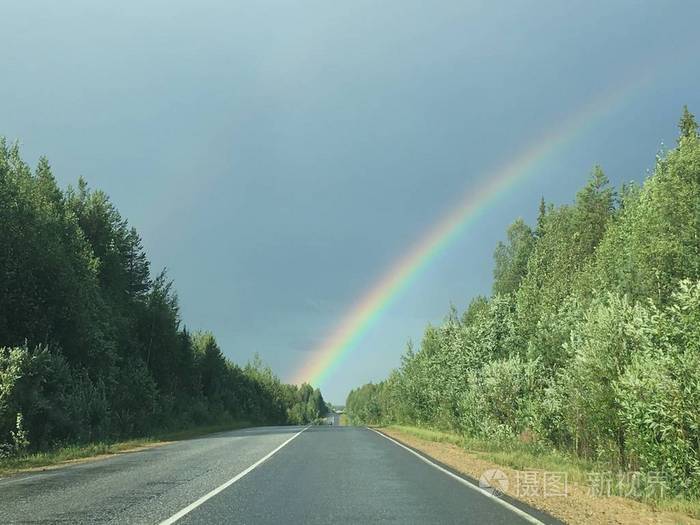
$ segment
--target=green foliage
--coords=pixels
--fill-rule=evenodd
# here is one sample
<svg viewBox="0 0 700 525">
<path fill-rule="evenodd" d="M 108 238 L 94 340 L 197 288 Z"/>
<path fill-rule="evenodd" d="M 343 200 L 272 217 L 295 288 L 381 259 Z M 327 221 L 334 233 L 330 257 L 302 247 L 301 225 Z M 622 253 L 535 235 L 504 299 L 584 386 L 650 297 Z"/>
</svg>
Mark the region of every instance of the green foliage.
<svg viewBox="0 0 700 525">
<path fill-rule="evenodd" d="M 541 217 L 540 234 L 527 264 L 527 271 L 516 294 L 516 315 L 517 337 L 522 348 L 533 359 L 540 359 L 544 366 L 555 370 L 563 364 L 561 346 L 568 338 L 571 310 L 578 308 L 578 302 L 586 300 L 591 287 L 585 285 L 586 269 L 590 266 L 599 243 L 604 236 L 613 215 L 614 193 L 608 186 L 608 181 L 600 168 L 596 167 L 586 185 L 577 195 L 575 205 L 549 209 L 545 216 Z"/>
<path fill-rule="evenodd" d="M 700 139 L 696 136 L 682 139 L 679 147 L 658 159 L 653 176 L 646 181 L 642 189 L 626 199 L 624 207 L 600 245 L 597 258 L 593 266 L 593 286 L 600 289 L 614 290 L 635 300 L 644 301 L 650 298 L 657 306 L 667 303 L 681 280 L 685 278 L 700 280 L 700 243 L 697 238 L 700 227 Z"/>
<path fill-rule="evenodd" d="M 382 396 L 383 384 L 376 385 L 369 383 L 355 390 L 351 391 L 347 399 L 346 408 L 351 414 L 351 422 L 356 423 L 361 422 L 372 425 L 378 424 L 382 422 L 382 411 L 380 405 L 380 400 Z"/>
<path fill-rule="evenodd" d="M 241 421 L 256 423 L 307 423 L 325 415 L 327 408 L 319 391 L 307 386 L 285 385 L 259 360 L 242 368 L 227 360 L 211 333 L 190 334 L 181 324 L 177 295 L 164 270 L 153 277 L 140 237 L 103 192 L 91 190 L 83 179 L 65 193 L 58 188 L 46 158 L 40 159 L 34 172 L 21 160 L 18 145 L 9 146 L 0 138 L 0 343 L 0 456 L 17 455 L 69 444 L 128 438 L 163 430 Z"/>
<path fill-rule="evenodd" d="M 693 114 L 689 112 L 687 106 L 684 106 L 683 113 L 679 122 L 679 129 L 680 131 L 679 142 L 685 139 L 698 137 L 698 125 Z"/>
<path fill-rule="evenodd" d="M 35 173 L 21 160 L 18 145 L 7 148 L 4 138 L 0 140 L 0 247 L 0 345 L 17 346 L 27 343 L 31 347 L 42 344 L 62 348 L 65 355 L 76 363 L 86 364 L 100 362 L 106 363 L 110 361 L 109 349 L 100 330 L 94 329 L 102 312 L 97 275 L 98 263 L 74 216 L 70 211 L 50 172 L 48 164 L 43 158 Z"/>
<path fill-rule="evenodd" d="M 609 295 L 603 299 L 596 299 L 593 303 L 573 325 L 569 341 L 562 348 L 571 357 L 567 366 L 558 373 L 556 388 L 560 390 L 558 398 L 566 433 L 570 435 L 571 445 L 577 453 L 585 457 L 614 456 L 605 458 L 623 466 L 628 466 L 624 430 L 621 420 L 621 410 L 614 388 L 635 354 L 653 346 L 652 328 L 654 323 L 651 312 L 639 304 L 631 304 L 627 298 Z"/>
<path fill-rule="evenodd" d="M 620 405 L 619 413 L 626 433 L 629 448 L 639 466 L 645 470 L 665 472 L 673 492 L 686 494 L 696 497 L 700 496 L 700 371 L 700 282 L 683 281 L 678 292 L 674 295 L 671 306 L 657 316 L 654 328 L 657 344 L 634 353 L 631 363 L 615 386 L 615 393 Z"/>
<path fill-rule="evenodd" d="M 598 166 L 572 204 L 556 207 L 541 202 L 535 231 L 518 219 L 507 231 L 507 244 L 499 243 L 495 253 L 493 297 L 476 297 L 461 317 L 452 309 L 440 326 L 427 326 L 418 352 L 410 344 L 400 366 L 382 383 L 365 385 L 349 393 L 347 411 L 353 423 L 415 425 L 459 434 L 464 441 L 487 440 L 506 449 L 523 445 L 562 452 L 609 470 L 636 470 L 663 475 L 672 494 L 700 498 L 700 218 L 700 139 L 694 117 L 685 109 L 680 125 L 679 147 L 659 156 L 653 173 L 642 186 L 626 185 L 617 195 Z"/>
<path fill-rule="evenodd" d="M 484 366 L 480 375 L 473 379 L 473 399 L 478 399 L 481 416 L 482 428 L 479 434 L 485 436 L 496 434 L 504 436 L 516 436 L 530 428 L 533 416 L 534 404 L 538 390 L 539 373 L 537 361 L 526 361 L 522 359 L 517 354 L 508 358 L 491 361 Z M 472 405 L 466 404 L 463 408 L 463 413 L 467 414 Z"/>
<path fill-rule="evenodd" d="M 17 413 L 16 420 L 15 430 L 11 431 L 12 444 L 13 450 L 15 454 L 22 454 L 28 449 L 30 442 L 28 438 L 28 434 L 24 426 L 22 413 Z"/>
<path fill-rule="evenodd" d="M 495 263 L 493 289 L 493 294 L 506 294 L 516 292 L 522 279 L 527 271 L 527 262 L 534 247 L 535 236 L 532 230 L 522 219 L 518 219 L 507 229 L 508 244 L 498 243 L 494 256 Z"/>
</svg>

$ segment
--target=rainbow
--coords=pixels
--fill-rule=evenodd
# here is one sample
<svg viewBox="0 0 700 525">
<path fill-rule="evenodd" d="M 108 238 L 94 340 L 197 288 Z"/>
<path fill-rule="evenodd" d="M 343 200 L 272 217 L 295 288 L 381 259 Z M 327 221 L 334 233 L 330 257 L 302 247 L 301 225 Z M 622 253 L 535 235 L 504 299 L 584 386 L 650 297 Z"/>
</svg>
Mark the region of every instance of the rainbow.
<svg viewBox="0 0 700 525">
<path fill-rule="evenodd" d="M 644 83 L 645 78 L 638 77 L 595 98 L 574 114 L 534 141 L 508 162 L 487 174 L 480 186 L 468 189 L 461 201 L 430 228 L 426 234 L 389 268 L 386 272 L 353 306 L 298 370 L 293 381 L 296 385 L 305 381 L 319 387 L 335 371 L 348 354 L 395 300 L 442 251 L 459 237 L 461 233 L 479 218 L 480 214 L 516 185 L 521 182 L 569 144 L 588 130 L 600 119 L 608 115 L 630 98 L 630 92 Z"/>
</svg>

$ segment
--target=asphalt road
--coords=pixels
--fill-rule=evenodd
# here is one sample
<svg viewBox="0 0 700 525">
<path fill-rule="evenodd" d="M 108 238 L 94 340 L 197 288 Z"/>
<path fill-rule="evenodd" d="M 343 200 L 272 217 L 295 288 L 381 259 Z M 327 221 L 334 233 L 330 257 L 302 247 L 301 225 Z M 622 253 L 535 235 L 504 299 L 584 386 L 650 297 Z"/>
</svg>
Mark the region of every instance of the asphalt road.
<svg viewBox="0 0 700 525">
<path fill-rule="evenodd" d="M 339 414 L 335 413 L 330 413 L 325 419 L 326 424 L 333 425 L 337 426 L 340 425 L 340 418 Z"/>
<path fill-rule="evenodd" d="M 292 523 L 318 524 L 339 523 L 431 523 L 518 524 L 531 522 L 523 511 L 514 511 L 372 431 L 353 427 L 322 426 L 303 429 L 299 427 L 267 427 L 222 433 L 49 471 L 17 475 L 0 480 L 0 523 L 174 523 L 183 524 L 226 523 L 269 524 Z M 543 523 L 558 523 L 549 517 L 535 514 Z"/>
</svg>

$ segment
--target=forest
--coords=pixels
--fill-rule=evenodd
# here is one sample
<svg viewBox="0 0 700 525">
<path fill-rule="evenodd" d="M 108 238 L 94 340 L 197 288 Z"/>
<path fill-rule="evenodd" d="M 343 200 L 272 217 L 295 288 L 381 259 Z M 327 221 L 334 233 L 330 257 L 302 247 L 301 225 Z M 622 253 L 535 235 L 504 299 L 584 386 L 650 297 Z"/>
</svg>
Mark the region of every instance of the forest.
<svg viewBox="0 0 700 525">
<path fill-rule="evenodd" d="M 71 444 L 144 436 L 161 431 L 237 422 L 252 424 L 305 424 L 325 415 L 328 409 L 318 388 L 284 384 L 258 359 L 241 367 L 226 358 L 211 332 L 189 332 L 180 318 L 176 293 L 165 271 L 153 272 L 137 231 L 123 218 L 105 193 L 91 189 L 81 177 L 76 188 L 59 189 L 46 158 L 41 158 L 34 170 L 22 160 L 18 146 L 0 138 L 0 459 Z"/>
<path fill-rule="evenodd" d="M 496 245 L 491 296 L 474 298 L 462 314 L 452 307 L 440 326 L 428 325 L 417 348 L 410 341 L 398 368 L 379 384 L 367 384 L 352 391 L 347 398 L 347 411 L 355 424 L 404 424 L 442 430 L 503 443 L 518 441 L 598 462 L 613 470 L 663 473 L 669 492 L 691 498 L 700 497 L 700 137 L 695 117 L 685 108 L 680 121 L 680 132 L 676 147 L 657 153 L 655 165 L 643 182 L 613 189 L 601 168 L 595 167 L 586 185 L 577 193 L 572 204 L 556 206 L 541 200 L 536 225 L 515 219 L 506 232 L 506 241 Z"/>
</svg>

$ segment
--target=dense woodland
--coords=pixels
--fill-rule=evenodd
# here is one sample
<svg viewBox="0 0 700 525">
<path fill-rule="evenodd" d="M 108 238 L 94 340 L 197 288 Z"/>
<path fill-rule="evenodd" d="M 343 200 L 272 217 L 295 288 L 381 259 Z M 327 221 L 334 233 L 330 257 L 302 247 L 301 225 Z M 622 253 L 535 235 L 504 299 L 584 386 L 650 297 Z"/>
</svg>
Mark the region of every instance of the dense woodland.
<svg viewBox="0 0 700 525">
<path fill-rule="evenodd" d="M 613 469 L 663 472 L 671 492 L 700 498 L 700 139 L 695 118 L 685 109 L 680 122 L 680 135 L 676 148 L 657 155 L 656 165 L 642 185 L 629 184 L 616 191 L 598 166 L 571 205 L 554 206 L 541 201 L 536 225 L 517 220 L 507 230 L 507 241 L 496 246 L 492 296 L 474 298 L 462 315 L 453 308 L 440 326 L 428 326 L 417 350 L 410 343 L 399 368 L 380 384 L 367 384 L 351 392 L 347 400 L 348 413 L 354 422 L 370 424 L 402 423 L 447 430 L 478 439 L 525 442 L 600 462 Z"/>
<path fill-rule="evenodd" d="M 139 436 L 170 429 L 243 421 L 253 423 L 306 423 L 325 415 L 327 408 L 320 392 L 305 384 L 300 387 L 284 384 L 257 360 L 243 368 L 226 359 L 211 332 L 189 332 L 182 324 L 173 285 L 164 272 L 153 274 L 139 235 L 120 214 L 103 192 L 91 190 L 81 178 L 77 188 L 60 190 L 44 157 L 33 171 L 20 157 L 19 147 L 0 139 L 0 458 L 66 444 Z"/>
</svg>

